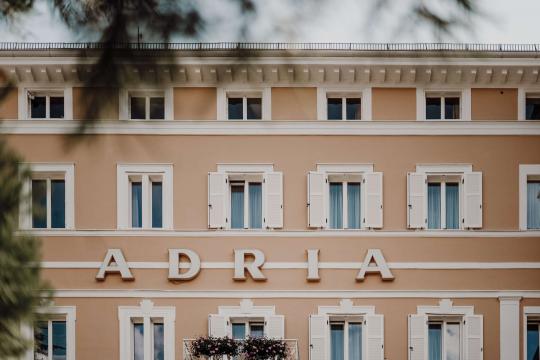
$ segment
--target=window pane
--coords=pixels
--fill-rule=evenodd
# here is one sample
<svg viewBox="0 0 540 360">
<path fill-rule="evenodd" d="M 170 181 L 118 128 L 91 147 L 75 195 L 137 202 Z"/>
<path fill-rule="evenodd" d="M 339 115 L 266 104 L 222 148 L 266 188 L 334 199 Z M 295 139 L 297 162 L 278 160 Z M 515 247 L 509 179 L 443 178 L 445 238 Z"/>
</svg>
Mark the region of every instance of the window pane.
<svg viewBox="0 0 540 360">
<path fill-rule="evenodd" d="M 154 97 L 150 98 L 150 119 L 164 119 L 164 98 L 162 97 Z"/>
<path fill-rule="evenodd" d="M 330 183 L 330 215 L 329 224 L 330 228 L 335 229 L 339 229 L 343 228 L 343 188 L 342 183 Z"/>
<path fill-rule="evenodd" d="M 65 228 L 65 180 L 51 180 L 51 228 Z"/>
<path fill-rule="evenodd" d="M 243 323 L 233 323 L 232 326 L 232 338 L 235 339 L 242 339 L 246 338 L 246 333 L 245 324 Z"/>
<path fill-rule="evenodd" d="M 238 229 L 244 228 L 244 184 L 235 184 L 231 186 L 231 228 Z"/>
<path fill-rule="evenodd" d="M 253 337 L 263 337 L 264 335 L 264 325 L 262 324 L 250 324 L 250 336 Z"/>
<path fill-rule="evenodd" d="M 34 360 L 44 360 L 48 359 L 48 323 L 45 321 L 39 322 L 34 330 L 34 344 L 35 348 L 34 353 Z"/>
<path fill-rule="evenodd" d="M 459 183 L 446 183 L 446 229 L 459 229 Z"/>
<path fill-rule="evenodd" d="M 442 360 L 442 324 L 428 324 L 428 360 Z"/>
<path fill-rule="evenodd" d="M 154 323 L 153 326 L 153 340 L 154 344 L 153 349 L 154 356 L 153 357 L 154 360 L 164 360 L 164 325 L 160 323 Z"/>
<path fill-rule="evenodd" d="M 47 184 L 46 180 L 32 180 L 32 228 L 47 228 Z"/>
<path fill-rule="evenodd" d="M 262 99 L 260 98 L 248 98 L 247 101 L 247 119 L 250 120 L 258 120 L 262 119 Z"/>
<path fill-rule="evenodd" d="M 527 184 L 527 229 L 540 229 L 540 181 L 528 181 Z"/>
<path fill-rule="evenodd" d="M 146 119 L 146 98 L 144 97 L 131 97 L 130 101 L 131 103 L 131 119 L 136 119 L 138 120 L 142 119 Z"/>
<path fill-rule="evenodd" d="M 65 360 L 67 352 L 66 351 L 67 347 L 66 338 L 66 321 L 52 321 L 52 333 L 53 347 L 52 351 L 53 355 L 53 360 Z"/>
<path fill-rule="evenodd" d="M 359 98 L 347 98 L 346 101 L 346 119 L 349 120 L 360 120 L 361 118 L 361 99 Z"/>
<path fill-rule="evenodd" d="M 133 336 L 134 334 L 133 343 L 133 350 L 134 360 L 144 360 L 144 325 L 141 323 L 137 324 L 133 324 Z"/>
<path fill-rule="evenodd" d="M 350 323 L 348 328 L 349 334 L 349 355 L 348 360 L 362 360 L 362 327 L 360 323 Z"/>
<path fill-rule="evenodd" d="M 460 98 L 458 97 L 449 97 L 445 98 L 445 119 L 459 119 L 460 117 L 460 108 L 459 104 L 460 102 Z"/>
<path fill-rule="evenodd" d="M 163 226 L 162 221 L 163 204 L 162 193 L 162 182 L 152 182 L 152 228 L 160 228 Z"/>
<path fill-rule="evenodd" d="M 540 120 L 540 98 L 527 98 L 526 101 L 526 120 Z"/>
<path fill-rule="evenodd" d="M 360 183 L 348 183 L 347 188 L 348 197 L 347 195 L 348 209 L 348 228 L 353 229 L 359 229 L 361 226 L 361 187 Z"/>
<path fill-rule="evenodd" d="M 427 97 L 426 100 L 426 119 L 441 119 L 441 98 L 439 97 Z"/>
<path fill-rule="evenodd" d="M 460 360 L 460 323 L 447 323 L 446 326 L 445 340 L 446 356 L 445 360 Z"/>
<path fill-rule="evenodd" d="M 34 98 L 30 100 L 31 102 L 30 101 L 31 118 L 46 118 L 46 97 L 44 96 L 35 96 Z"/>
<path fill-rule="evenodd" d="M 64 97 L 50 97 L 50 118 L 64 118 Z"/>
<path fill-rule="evenodd" d="M 327 114 L 328 120 L 341 120 L 343 119 L 342 108 L 342 99 L 340 98 L 328 98 L 327 101 Z"/>
<path fill-rule="evenodd" d="M 132 182 L 131 185 L 132 195 L 131 199 L 132 213 L 132 228 L 138 228 L 142 227 L 142 182 Z"/>
<path fill-rule="evenodd" d="M 331 324 L 330 327 L 331 337 L 330 342 L 331 340 L 331 360 L 344 360 L 344 324 Z"/>
<path fill-rule="evenodd" d="M 262 228 L 262 183 L 249 183 L 249 227 L 253 229 L 258 229 Z"/>
<path fill-rule="evenodd" d="M 527 324 L 527 349 L 526 360 L 539 360 L 539 354 L 540 350 L 539 343 L 539 324 Z"/>
<path fill-rule="evenodd" d="M 428 183 L 428 229 L 440 229 L 441 225 L 441 183 Z"/>
<path fill-rule="evenodd" d="M 228 119 L 233 120 L 243 120 L 243 99 L 241 98 L 228 98 Z"/>
</svg>

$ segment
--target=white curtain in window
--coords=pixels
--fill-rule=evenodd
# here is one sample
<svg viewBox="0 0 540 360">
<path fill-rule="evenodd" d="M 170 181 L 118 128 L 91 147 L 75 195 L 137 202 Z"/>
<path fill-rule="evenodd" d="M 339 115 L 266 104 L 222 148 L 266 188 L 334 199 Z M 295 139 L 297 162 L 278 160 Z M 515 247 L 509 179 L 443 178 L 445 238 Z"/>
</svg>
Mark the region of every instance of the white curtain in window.
<svg viewBox="0 0 540 360">
<path fill-rule="evenodd" d="M 330 215 L 329 224 L 330 228 L 334 229 L 338 229 L 343 228 L 343 188 L 342 183 L 330 183 Z"/>
<path fill-rule="evenodd" d="M 456 183 L 446 183 L 446 229 L 459 229 L 459 185 Z"/>
<path fill-rule="evenodd" d="M 132 190 L 132 228 L 138 228 L 142 227 L 142 182 L 132 182 L 131 186 Z"/>
<path fill-rule="evenodd" d="M 428 229 L 440 229 L 441 225 L 440 223 L 441 217 L 441 187 L 440 183 L 428 183 Z"/>
<path fill-rule="evenodd" d="M 249 183 L 249 228 L 255 229 L 262 228 L 262 187 L 261 183 Z"/>
<path fill-rule="evenodd" d="M 530 229 L 540 229 L 540 181 L 527 182 L 527 227 Z"/>
<path fill-rule="evenodd" d="M 349 355 L 348 360 L 362 360 L 361 355 L 362 357 L 362 327 L 360 323 L 350 323 L 349 326 L 349 345 L 348 349 L 349 351 Z"/>
<path fill-rule="evenodd" d="M 348 183 L 347 188 L 348 197 L 347 195 L 348 209 L 348 228 L 353 229 L 359 229 L 361 226 L 361 209 L 360 205 L 361 201 L 361 194 L 360 183 Z"/>
<path fill-rule="evenodd" d="M 244 228 L 244 185 L 232 185 L 231 188 L 231 228 L 236 229 L 240 228 Z"/>
<path fill-rule="evenodd" d="M 442 324 L 430 324 L 428 330 L 428 360 L 442 360 Z"/>
<path fill-rule="evenodd" d="M 332 324 L 331 327 L 331 360 L 344 360 L 344 324 Z"/>
</svg>

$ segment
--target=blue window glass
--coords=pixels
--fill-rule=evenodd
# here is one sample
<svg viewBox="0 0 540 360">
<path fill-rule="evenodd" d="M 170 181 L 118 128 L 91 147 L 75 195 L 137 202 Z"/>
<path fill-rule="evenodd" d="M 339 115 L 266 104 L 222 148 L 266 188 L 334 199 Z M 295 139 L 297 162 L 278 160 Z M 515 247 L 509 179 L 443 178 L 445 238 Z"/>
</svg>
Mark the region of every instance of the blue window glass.
<svg viewBox="0 0 540 360">
<path fill-rule="evenodd" d="M 439 97 L 427 97 L 426 100 L 426 119 L 441 119 L 441 98 Z"/>
<path fill-rule="evenodd" d="M 361 99 L 359 98 L 347 98 L 346 101 L 346 119 L 349 120 L 361 120 Z"/>
<path fill-rule="evenodd" d="M 344 354 L 345 356 L 344 347 L 344 324 L 330 324 L 330 330 L 331 360 L 344 360 Z"/>
<path fill-rule="evenodd" d="M 164 360 L 164 324 L 158 323 L 154 323 L 153 326 L 153 360 Z"/>
<path fill-rule="evenodd" d="M 539 360 L 540 345 L 539 338 L 540 334 L 539 333 L 539 324 L 532 323 L 527 325 L 527 349 L 526 360 Z"/>
<path fill-rule="evenodd" d="M 152 194 L 152 228 L 162 228 L 163 224 L 162 218 L 163 208 L 162 182 L 151 182 Z"/>
<path fill-rule="evenodd" d="M 51 180 L 51 228 L 65 228 L 65 180 Z"/>
<path fill-rule="evenodd" d="M 353 229 L 359 229 L 361 226 L 361 187 L 360 183 L 347 183 L 347 191 L 348 213 L 348 228 Z"/>
<path fill-rule="evenodd" d="M 538 98 L 527 98 L 526 101 L 526 120 L 540 120 L 540 97 L 536 97 Z"/>
<path fill-rule="evenodd" d="M 540 181 L 528 181 L 527 184 L 527 229 L 540 229 Z"/>
<path fill-rule="evenodd" d="M 442 324 L 428 324 L 428 360 L 443 360 L 442 355 Z"/>
<path fill-rule="evenodd" d="M 343 187 L 342 183 L 330 183 L 329 187 L 330 197 L 330 212 L 329 227 L 333 229 L 339 229 L 343 228 Z"/>
<path fill-rule="evenodd" d="M 144 360 L 144 326 L 142 323 L 133 324 L 133 359 L 136 360 Z"/>
<path fill-rule="evenodd" d="M 133 228 L 138 228 L 142 227 L 142 182 L 131 182 L 131 189 L 132 225 Z"/>
<path fill-rule="evenodd" d="M 362 360 L 362 325 L 359 323 L 350 323 L 348 327 L 349 339 L 348 338 L 349 348 L 348 350 L 349 354 L 348 360 Z"/>
<path fill-rule="evenodd" d="M 228 98 L 228 119 L 231 120 L 243 120 L 243 98 Z"/>
<path fill-rule="evenodd" d="M 47 228 L 47 180 L 32 180 L 32 228 Z"/>
<path fill-rule="evenodd" d="M 44 96 L 35 96 L 32 100 L 31 98 L 30 106 L 31 118 L 46 118 L 46 97 Z"/>
<path fill-rule="evenodd" d="M 51 119 L 60 118 L 64 118 L 64 97 L 50 97 L 50 117 Z"/>
<path fill-rule="evenodd" d="M 446 183 L 446 197 L 445 195 L 446 203 L 446 229 L 459 229 L 459 183 Z"/>
<path fill-rule="evenodd" d="M 34 330 L 34 358 L 39 359 L 48 358 L 48 324 L 45 320 L 41 322 L 39 322 Z"/>
<path fill-rule="evenodd" d="M 233 323 L 232 326 L 232 338 L 237 340 L 246 338 L 246 328 L 244 323 Z"/>
<path fill-rule="evenodd" d="M 66 321 L 53 321 L 52 324 L 52 356 L 52 360 L 65 360 L 67 355 L 66 329 Z"/>
<path fill-rule="evenodd" d="M 251 182 L 249 185 L 249 227 L 253 229 L 258 229 L 262 228 L 262 183 L 255 183 Z"/>
<path fill-rule="evenodd" d="M 428 229 L 441 229 L 441 183 L 428 183 Z"/>
<path fill-rule="evenodd" d="M 327 101 L 327 116 L 328 120 L 342 120 L 343 117 L 342 112 L 342 99 L 340 98 L 328 98 Z"/>
<path fill-rule="evenodd" d="M 253 337 L 263 337 L 264 335 L 264 325 L 262 324 L 250 324 L 250 336 Z"/>
<path fill-rule="evenodd" d="M 232 184 L 231 187 L 231 228 L 236 229 L 240 229 L 244 228 L 244 184 Z"/>
<path fill-rule="evenodd" d="M 247 98 L 247 119 L 250 120 L 258 120 L 262 119 L 262 99 L 260 98 Z"/>
</svg>

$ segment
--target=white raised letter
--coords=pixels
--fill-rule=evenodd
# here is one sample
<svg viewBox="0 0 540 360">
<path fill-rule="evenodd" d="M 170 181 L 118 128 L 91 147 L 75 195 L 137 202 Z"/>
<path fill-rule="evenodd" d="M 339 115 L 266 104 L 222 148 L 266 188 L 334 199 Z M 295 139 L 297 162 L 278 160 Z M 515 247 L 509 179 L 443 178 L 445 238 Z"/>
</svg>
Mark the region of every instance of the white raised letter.
<svg viewBox="0 0 540 360">
<path fill-rule="evenodd" d="M 266 278 L 263 274 L 260 269 L 265 262 L 265 258 L 264 254 L 261 250 L 253 249 L 242 249 L 238 250 L 234 250 L 235 259 L 234 280 L 246 280 L 245 270 L 247 270 L 251 276 L 255 280 L 266 280 Z M 246 255 L 250 255 L 254 258 L 252 262 L 245 263 Z"/>
<path fill-rule="evenodd" d="M 364 261 L 356 278 L 356 280 L 363 281 L 366 273 L 380 273 L 383 280 L 393 280 L 394 278 L 380 249 L 369 249 L 364 260 Z M 376 265 L 370 265 L 373 261 Z"/>
<path fill-rule="evenodd" d="M 319 249 L 309 249 L 307 250 L 308 262 L 308 273 L 307 280 L 310 281 L 320 281 L 319 272 L 318 259 Z"/>
<path fill-rule="evenodd" d="M 122 249 L 108 249 L 107 253 L 103 261 L 97 274 L 96 279 L 101 280 L 105 280 L 105 274 L 113 272 L 120 273 L 122 279 L 126 280 L 130 280 L 134 279 L 134 278 L 127 263 L 121 250 Z"/>
<path fill-rule="evenodd" d="M 169 280 L 188 280 L 192 279 L 197 276 L 200 270 L 201 266 L 200 258 L 197 253 L 191 250 L 187 249 L 169 249 Z M 187 271 L 180 273 L 179 267 L 180 265 L 180 258 L 182 255 L 188 258 L 189 260 Z"/>
</svg>

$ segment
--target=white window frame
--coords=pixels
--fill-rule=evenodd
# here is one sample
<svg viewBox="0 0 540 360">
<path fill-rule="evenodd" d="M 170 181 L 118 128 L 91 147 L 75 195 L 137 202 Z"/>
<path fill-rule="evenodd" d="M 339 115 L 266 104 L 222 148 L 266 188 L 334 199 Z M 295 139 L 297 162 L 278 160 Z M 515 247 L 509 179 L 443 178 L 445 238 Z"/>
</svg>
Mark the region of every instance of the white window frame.
<svg viewBox="0 0 540 360">
<path fill-rule="evenodd" d="M 537 229 L 528 229 L 527 218 L 527 184 L 529 176 L 540 176 L 540 164 L 520 164 L 519 167 L 519 218 L 520 230 L 527 231 L 540 231 Z"/>
<path fill-rule="evenodd" d="M 540 89 L 536 88 L 537 89 L 531 88 L 518 88 L 518 112 L 517 117 L 518 121 L 540 121 L 538 120 L 526 120 L 526 102 L 527 98 L 540 98 Z"/>
<path fill-rule="evenodd" d="M 264 174 L 254 174 L 250 176 L 253 176 L 259 179 L 247 180 L 229 180 L 229 197 L 228 216 L 231 220 L 229 223 L 232 229 L 232 187 L 237 186 L 241 184 L 243 186 L 244 200 L 244 221 L 244 229 L 255 230 L 249 226 L 250 221 L 249 212 L 249 188 L 252 183 L 260 183 L 262 188 L 264 188 L 263 184 L 264 180 Z M 261 195 L 262 205 L 261 204 L 263 210 L 265 206 L 265 196 L 264 191 Z M 261 229 L 264 228 L 264 209 L 261 213 Z M 237 174 L 230 174 L 233 176 Z M 240 230 L 235 228 L 234 230 Z"/>
<path fill-rule="evenodd" d="M 419 121 L 471 121 L 471 88 L 454 88 L 456 89 L 448 88 L 442 89 L 427 87 L 429 88 L 417 88 L 416 96 L 417 106 L 417 116 Z M 426 119 L 426 97 L 440 97 L 444 99 L 446 97 L 459 97 L 460 101 L 460 119 L 444 119 L 445 112 L 444 105 L 444 100 L 441 100 L 441 119 Z"/>
<path fill-rule="evenodd" d="M 49 348 L 52 348 L 51 323 L 53 321 L 61 320 L 66 322 L 66 360 L 76 360 L 76 344 L 75 339 L 76 323 L 76 306 L 50 306 L 48 307 L 39 309 L 35 312 L 51 319 L 47 319 L 49 326 Z M 34 330 L 33 325 L 26 325 L 22 327 L 22 332 L 25 337 L 30 340 L 32 345 L 24 356 L 25 360 L 34 360 Z M 52 360 L 52 353 L 49 352 L 48 360 Z"/>
<path fill-rule="evenodd" d="M 363 332 L 364 330 L 364 319 L 363 315 L 341 315 L 337 316 L 333 315 L 329 315 L 328 331 L 331 332 L 331 325 L 336 324 L 343 324 L 344 329 L 343 350 L 344 356 L 344 360 L 348 360 L 349 354 L 349 324 L 361 324 Z M 363 347 L 368 345 L 364 343 L 364 338 L 362 335 L 361 342 Z M 332 341 L 330 336 L 329 347 L 331 351 L 332 345 Z M 360 355 L 363 357 L 363 354 Z"/>
<path fill-rule="evenodd" d="M 443 174 L 428 174 L 427 183 L 427 187 L 431 183 L 436 183 L 440 184 L 440 195 L 441 197 L 440 202 L 441 206 L 440 211 L 440 228 L 430 229 L 426 227 L 427 230 L 455 230 L 463 230 L 463 225 L 461 221 L 463 215 L 462 212 L 462 201 L 463 203 L 462 194 L 462 174 L 455 174 L 445 173 Z M 459 226 L 458 229 L 448 229 L 446 225 L 446 183 L 457 183 L 458 185 L 459 200 L 458 221 Z M 429 193 L 428 195 L 428 202 L 429 200 Z M 434 181 L 433 178 L 437 178 Z M 428 224 L 429 222 L 429 216 L 428 218 Z M 432 179 L 430 182 L 430 178 Z"/>
<path fill-rule="evenodd" d="M 246 318 L 244 317 L 240 318 L 236 318 L 232 317 L 231 319 L 230 317 L 231 328 L 231 332 L 232 330 L 233 325 L 238 324 L 243 324 L 245 328 L 245 337 L 251 336 L 251 325 L 262 325 L 263 327 L 263 334 L 267 333 L 266 332 L 266 326 L 265 322 L 264 317 L 259 318 L 255 317 L 250 317 Z M 232 331 L 231 333 L 231 338 L 232 336 Z"/>
<path fill-rule="evenodd" d="M 56 120 L 61 121 L 73 119 L 73 88 L 70 86 L 57 85 L 57 86 L 38 87 L 28 86 L 23 86 L 19 88 L 18 105 L 18 112 L 21 119 L 26 120 Z M 46 96 L 46 118 L 32 118 L 30 108 L 31 103 L 30 100 L 30 93 L 37 93 L 41 96 Z M 50 97 L 55 95 L 58 96 L 63 96 L 64 100 L 64 118 L 50 118 Z"/>
<path fill-rule="evenodd" d="M 23 183 L 23 188 L 22 192 L 23 196 L 21 205 L 19 211 L 19 225 L 21 229 L 34 230 L 38 231 L 45 230 L 68 230 L 74 228 L 74 210 L 75 206 L 74 201 L 74 164 L 50 163 L 22 163 L 23 167 L 28 167 L 31 174 L 30 178 Z M 32 228 L 32 189 L 32 179 L 64 179 L 65 183 L 65 228 L 51 228 L 51 190 L 50 181 L 47 181 L 47 228 Z"/>
<path fill-rule="evenodd" d="M 533 317 L 536 318 L 540 318 L 540 306 L 524 306 L 523 309 L 523 337 L 522 335 L 523 341 L 523 354 L 524 360 L 527 353 L 527 327 L 529 319 L 529 318 Z"/>
<path fill-rule="evenodd" d="M 318 120 L 328 120 L 327 103 L 328 98 L 342 98 L 342 102 L 343 106 L 342 111 L 342 120 L 331 120 L 334 121 L 372 121 L 372 108 L 371 97 L 372 91 L 371 87 L 364 87 L 360 88 L 356 87 L 317 87 L 317 116 Z M 361 120 L 346 120 L 346 114 L 345 99 L 348 98 L 361 98 Z"/>
<path fill-rule="evenodd" d="M 155 306 L 152 301 L 146 299 L 141 301 L 139 306 L 118 306 L 118 313 L 120 334 L 120 360 L 133 360 L 133 323 L 144 323 L 144 360 L 153 360 L 153 345 L 152 340 L 153 336 L 152 325 L 155 322 L 164 324 L 164 360 L 175 360 L 175 315 L 176 308 L 172 306 Z"/>
<path fill-rule="evenodd" d="M 442 353 L 442 358 L 445 359 L 447 358 L 447 354 L 448 348 L 445 340 L 445 336 L 448 323 L 458 323 L 460 328 L 459 333 L 460 337 L 459 338 L 459 359 L 464 360 L 464 335 L 463 316 L 460 315 L 452 317 L 453 316 L 444 316 L 428 315 L 428 324 L 441 324 L 441 331 Z M 429 335 L 428 337 L 428 344 L 429 342 Z"/>
<path fill-rule="evenodd" d="M 117 164 L 117 225 L 118 229 L 148 230 L 167 230 L 173 228 L 173 168 L 172 164 Z M 139 228 L 132 228 L 131 223 L 131 178 L 140 176 L 142 180 L 142 226 Z M 162 187 L 162 228 L 152 228 L 151 199 L 151 187 L 150 185 L 152 177 L 161 177 Z"/>
<path fill-rule="evenodd" d="M 218 120 L 235 121 L 258 121 L 271 120 L 271 87 L 267 86 L 263 87 L 254 87 L 250 88 L 242 87 L 217 87 L 217 116 Z M 243 98 L 243 119 L 229 120 L 228 111 L 228 101 L 229 97 L 239 98 Z M 261 98 L 261 119 L 247 119 L 247 98 Z"/>
<path fill-rule="evenodd" d="M 149 121 L 153 122 L 162 121 L 169 121 L 174 120 L 173 88 L 174 87 L 170 86 L 165 88 L 121 88 L 119 94 L 119 116 L 120 120 L 137 121 Z M 133 94 L 137 97 L 146 97 L 146 105 L 145 109 L 146 113 L 145 119 L 131 119 L 131 97 Z M 149 116 L 150 109 L 149 104 L 149 97 L 164 97 L 164 119 L 150 119 Z"/>
</svg>

